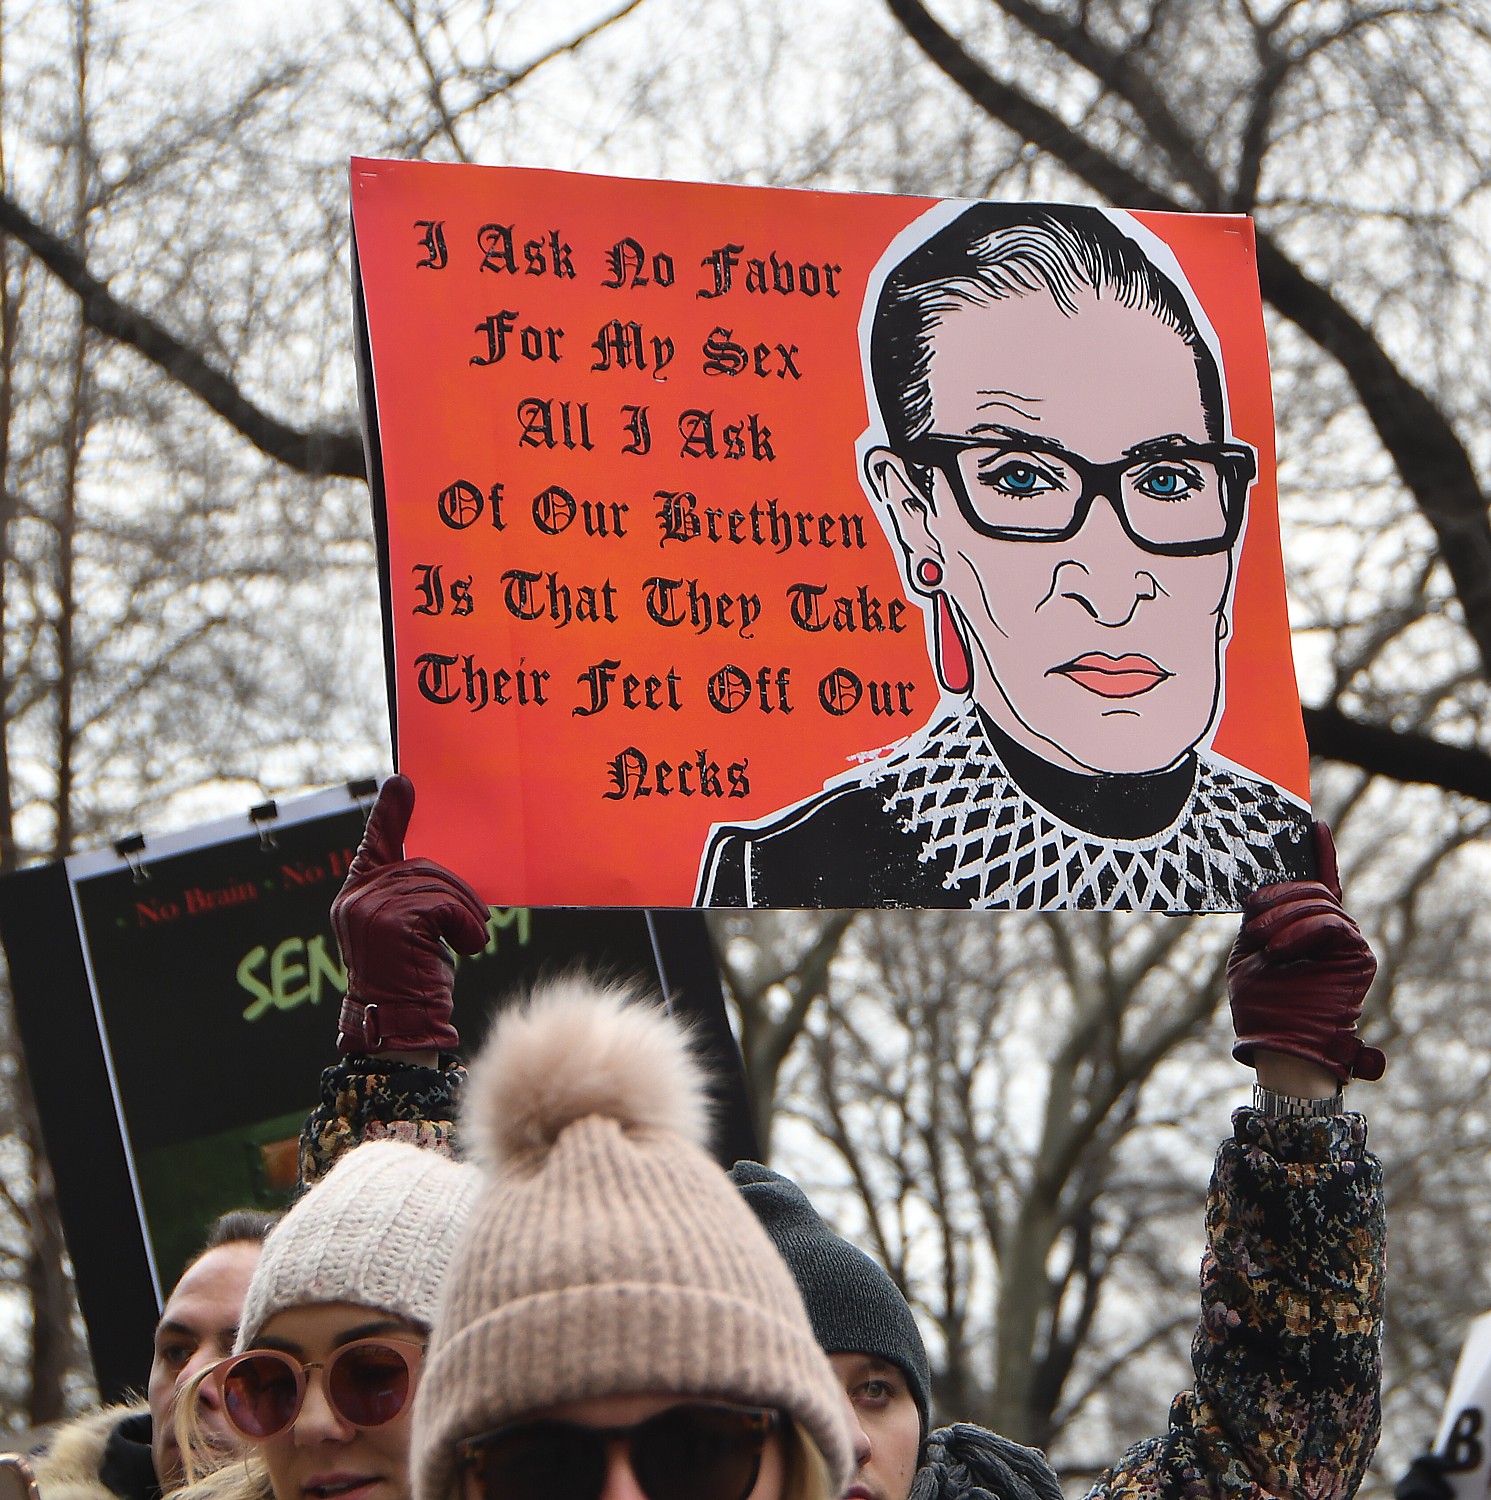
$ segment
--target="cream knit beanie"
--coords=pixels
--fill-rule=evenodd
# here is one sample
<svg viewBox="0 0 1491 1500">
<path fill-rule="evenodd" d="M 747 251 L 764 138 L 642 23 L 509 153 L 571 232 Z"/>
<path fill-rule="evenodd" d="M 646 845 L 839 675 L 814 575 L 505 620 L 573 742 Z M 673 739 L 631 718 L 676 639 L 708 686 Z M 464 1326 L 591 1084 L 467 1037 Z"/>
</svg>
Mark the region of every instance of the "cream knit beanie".
<svg viewBox="0 0 1491 1500">
<path fill-rule="evenodd" d="M 248 1289 L 234 1352 L 243 1352 L 275 1313 L 294 1306 L 343 1302 L 389 1312 L 427 1329 L 434 1322 L 438 1292 L 481 1181 L 479 1172 L 434 1151 L 399 1142 L 373 1142 L 352 1150 L 285 1215 L 268 1237 Z"/>
<path fill-rule="evenodd" d="M 415 1500 L 447 1500 L 453 1486 L 456 1442 L 554 1404 L 600 1396 L 644 1393 L 720 1399 L 784 1409 L 813 1437 L 841 1491 L 854 1470 L 847 1400 L 816 1340 L 791 1275 L 742 1197 L 704 1148 L 709 1123 L 703 1076 L 681 1028 L 657 1009 L 581 980 L 564 980 L 535 995 L 526 1008 L 502 1012 L 467 1084 L 463 1142 L 488 1174 L 447 1276 L 415 1406 L 410 1467 Z"/>
</svg>

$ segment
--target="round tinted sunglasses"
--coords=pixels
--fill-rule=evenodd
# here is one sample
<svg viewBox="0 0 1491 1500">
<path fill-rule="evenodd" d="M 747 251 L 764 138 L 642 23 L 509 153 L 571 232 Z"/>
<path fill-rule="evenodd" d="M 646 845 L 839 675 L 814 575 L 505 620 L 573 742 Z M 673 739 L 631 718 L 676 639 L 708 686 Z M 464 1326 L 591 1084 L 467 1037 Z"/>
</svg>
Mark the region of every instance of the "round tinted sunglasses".
<svg viewBox="0 0 1491 1500">
<path fill-rule="evenodd" d="M 367 1338 L 348 1343 L 326 1361 L 303 1362 L 279 1350 L 256 1350 L 231 1358 L 218 1366 L 213 1374 L 226 1420 L 242 1437 L 261 1442 L 288 1430 L 300 1415 L 311 1371 L 320 1371 L 329 1405 L 342 1420 L 358 1428 L 378 1427 L 395 1419 L 410 1402 L 425 1348 L 419 1343 L 381 1338 Z"/>
<path fill-rule="evenodd" d="M 475 1493 L 485 1500 L 599 1500 L 606 1485 L 611 1444 L 626 1443 L 632 1472 L 647 1500 L 746 1500 L 756 1483 L 767 1438 L 782 1420 L 778 1411 L 713 1402 L 694 1402 L 672 1406 L 632 1426 L 605 1428 L 558 1420 L 541 1420 L 512 1424 L 458 1443 L 458 1459 L 475 1480 Z"/>
</svg>

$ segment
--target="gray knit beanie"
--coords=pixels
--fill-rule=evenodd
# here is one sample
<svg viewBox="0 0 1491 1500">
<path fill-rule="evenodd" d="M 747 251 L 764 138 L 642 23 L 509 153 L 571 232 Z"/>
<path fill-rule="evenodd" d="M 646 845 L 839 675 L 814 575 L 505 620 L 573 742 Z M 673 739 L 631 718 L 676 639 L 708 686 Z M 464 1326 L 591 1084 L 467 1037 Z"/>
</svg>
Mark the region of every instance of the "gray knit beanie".
<svg viewBox="0 0 1491 1500">
<path fill-rule="evenodd" d="M 415 1405 L 410 1455 L 414 1500 L 445 1500 L 453 1491 L 457 1442 L 553 1405 L 595 1397 L 646 1393 L 719 1399 L 785 1410 L 812 1436 L 840 1493 L 853 1472 L 853 1437 L 843 1392 L 816 1339 L 788 1270 L 726 1176 L 707 1153 L 708 1115 L 704 1078 L 682 1028 L 653 1006 L 631 1003 L 626 993 L 570 978 L 501 1013 L 464 1091 L 463 1142 L 488 1175 L 446 1279 Z"/>
<path fill-rule="evenodd" d="M 741 1160 L 729 1174 L 791 1270 L 810 1317 L 817 1340 L 826 1353 L 860 1353 L 894 1364 L 903 1372 L 920 1415 L 923 1437 L 930 1427 L 930 1368 L 926 1350 L 909 1304 L 887 1272 L 866 1253 L 828 1228 L 797 1184 L 760 1163 Z"/>
<path fill-rule="evenodd" d="M 427 1329 L 434 1322 L 438 1291 L 480 1184 L 480 1173 L 434 1150 L 388 1141 L 364 1144 L 346 1154 L 321 1181 L 297 1202 L 268 1236 L 246 1297 L 234 1352 L 246 1350 L 274 1314 L 289 1307 L 343 1302 L 388 1312 Z"/>
</svg>

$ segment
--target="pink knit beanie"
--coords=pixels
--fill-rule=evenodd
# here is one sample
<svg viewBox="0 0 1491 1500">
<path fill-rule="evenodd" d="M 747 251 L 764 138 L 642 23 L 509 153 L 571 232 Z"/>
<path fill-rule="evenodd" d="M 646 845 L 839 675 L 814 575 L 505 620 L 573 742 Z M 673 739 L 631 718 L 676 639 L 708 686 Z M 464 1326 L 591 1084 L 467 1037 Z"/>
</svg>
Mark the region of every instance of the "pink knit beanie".
<svg viewBox="0 0 1491 1500">
<path fill-rule="evenodd" d="M 456 1443 L 552 1405 L 597 1396 L 644 1393 L 720 1399 L 784 1409 L 812 1436 L 841 1490 L 854 1469 L 846 1398 L 816 1340 L 790 1273 L 738 1191 L 705 1150 L 709 1122 L 704 1080 L 682 1028 L 654 1007 L 582 980 L 566 980 L 535 995 L 526 1007 L 503 1012 L 470 1074 L 463 1125 L 465 1147 L 488 1175 L 448 1270 L 415 1405 L 411 1458 L 415 1500 L 446 1500 L 453 1488 Z"/>
</svg>

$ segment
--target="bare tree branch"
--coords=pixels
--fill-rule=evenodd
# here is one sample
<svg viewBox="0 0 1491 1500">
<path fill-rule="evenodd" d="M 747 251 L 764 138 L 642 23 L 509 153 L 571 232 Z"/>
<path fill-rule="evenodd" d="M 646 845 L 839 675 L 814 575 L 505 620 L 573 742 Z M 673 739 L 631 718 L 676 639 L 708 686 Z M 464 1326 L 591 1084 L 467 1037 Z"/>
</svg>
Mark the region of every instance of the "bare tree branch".
<svg viewBox="0 0 1491 1500">
<path fill-rule="evenodd" d="M 474 87 L 471 97 L 455 108 L 446 101 L 446 88 L 451 78 L 442 75 L 427 48 L 414 5 L 396 0 L 387 1 L 410 35 L 426 84 L 426 92 L 435 116 L 435 125 L 418 144 L 424 147 L 437 136 L 444 137 L 459 160 L 466 162 L 472 159 L 458 131 L 458 125 L 556 60 L 579 51 L 586 43 L 637 9 L 643 0 L 627 0 L 580 31 L 544 50 L 526 63 L 511 69 L 492 65 L 476 70 L 461 70 L 458 75 Z"/>
<path fill-rule="evenodd" d="M 1491 757 L 1476 748 L 1448 745 L 1423 733 L 1350 719 L 1336 707 L 1304 708 L 1305 729 L 1312 753 L 1400 781 L 1425 783 L 1491 803 Z"/>
<path fill-rule="evenodd" d="M 724 914 L 716 914 L 714 931 L 721 972 L 735 1002 L 752 1119 L 763 1155 L 769 1158 L 779 1074 L 786 1057 L 802 1028 L 813 1004 L 826 992 L 831 965 L 857 912 L 842 911 L 826 914 L 802 946 L 785 943 L 777 914 L 769 914 L 754 924 L 755 960 L 750 966 L 737 962 L 732 956 Z"/>
<path fill-rule="evenodd" d="M 104 282 L 94 276 L 81 255 L 25 212 L 8 193 L 0 192 L 0 230 L 21 242 L 80 299 L 84 321 L 104 335 L 132 347 L 230 423 L 266 455 L 310 476 L 366 477 L 360 434 L 321 429 L 299 430 L 265 412 L 247 398 L 232 379 L 211 367 L 198 351 L 183 343 L 153 318 L 116 300 Z"/>
<path fill-rule="evenodd" d="M 1399 474 L 1432 527 L 1484 666 L 1491 672 L 1491 523 L 1469 455 L 1440 407 L 1398 368 L 1372 332 L 1328 288 L 1314 282 L 1260 229 L 1256 239 L 1262 296 L 1340 364 Z M 885 0 L 890 10 L 916 44 L 970 99 L 994 119 L 1049 154 L 1109 202 L 1131 208 L 1184 212 L 1193 206 L 1152 185 L 1021 91 L 996 78 L 933 18 L 921 0 Z M 1076 49 L 1066 29 L 1048 23 L 1043 35 L 1108 87 L 1127 82 L 1133 71 L 1092 56 L 1093 42 Z M 1018 18 L 1032 6 L 1010 0 L 1003 7 Z M 1221 199 L 1205 206 L 1227 208 Z"/>
<path fill-rule="evenodd" d="M 998 0 L 998 7 L 1038 38 L 1061 50 L 1102 83 L 1107 91 L 1127 101 L 1142 121 L 1147 134 L 1161 150 L 1177 176 L 1194 194 L 1197 205 L 1220 208 L 1221 187 L 1216 173 L 1206 160 L 1199 146 L 1136 61 L 1132 49 L 1121 52 L 1101 44 L 1083 24 L 1045 10 L 1033 0 Z M 894 2 L 891 8 L 901 15 Z"/>
<path fill-rule="evenodd" d="M 500 71 L 493 76 L 473 100 L 467 102 L 457 114 L 463 117 L 501 93 L 510 90 L 556 59 L 576 52 L 586 43 L 637 9 L 643 0 L 626 0 L 620 5 L 568 39 L 555 44 L 520 67 L 511 71 Z"/>
</svg>

